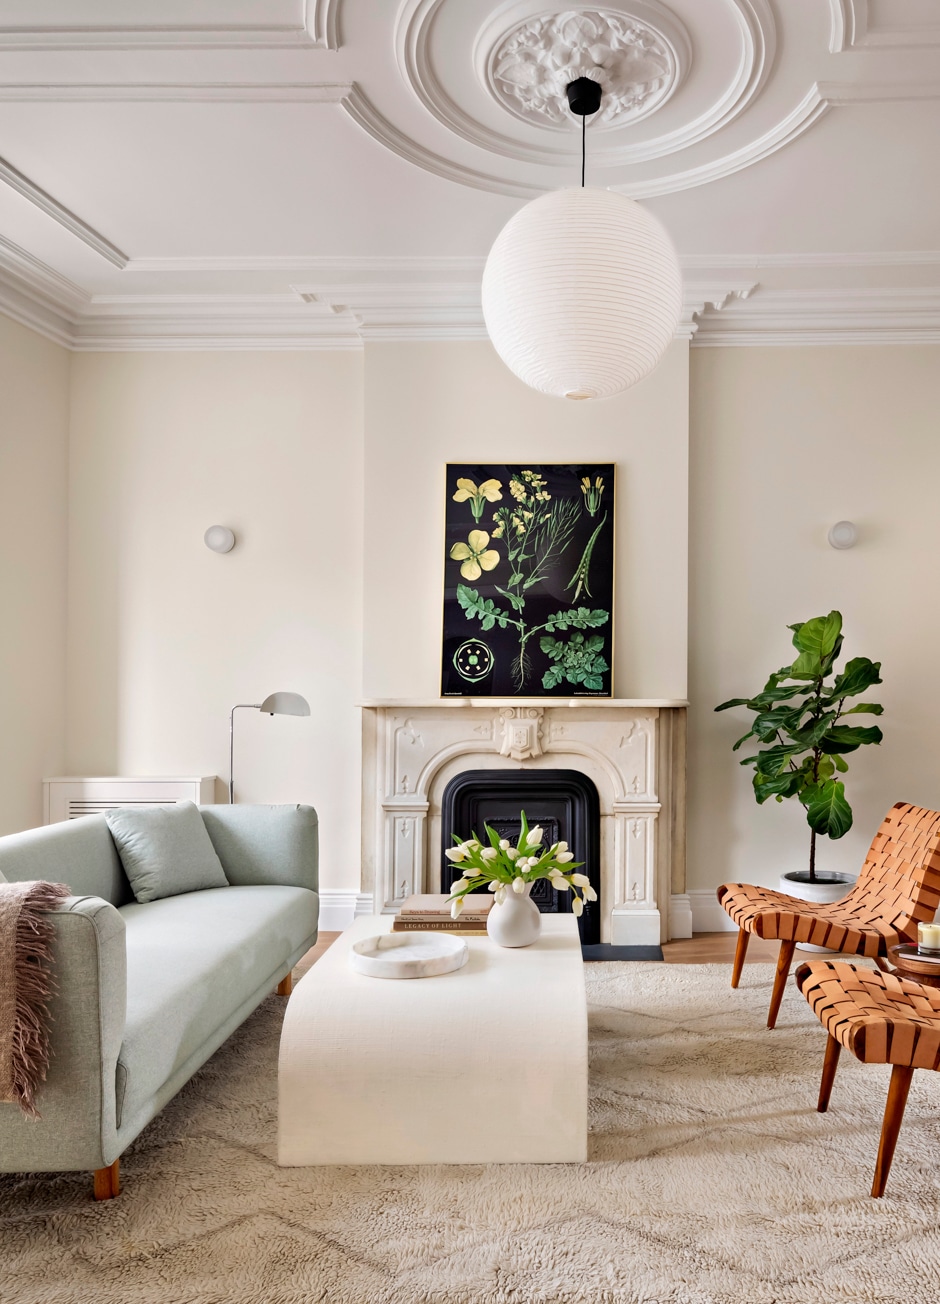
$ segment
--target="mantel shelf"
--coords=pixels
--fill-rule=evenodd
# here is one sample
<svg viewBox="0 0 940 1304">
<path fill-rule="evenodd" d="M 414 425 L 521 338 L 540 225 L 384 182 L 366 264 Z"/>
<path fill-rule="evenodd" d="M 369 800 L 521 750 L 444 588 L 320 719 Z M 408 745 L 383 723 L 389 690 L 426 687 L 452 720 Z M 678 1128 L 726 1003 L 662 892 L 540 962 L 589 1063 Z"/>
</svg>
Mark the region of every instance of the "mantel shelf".
<svg viewBox="0 0 940 1304">
<path fill-rule="evenodd" d="M 417 699 L 366 699 L 356 704 L 362 709 L 388 709 L 409 710 L 446 707 L 455 709 L 478 708 L 532 707 L 549 708 L 568 707 L 572 708 L 635 709 L 658 709 L 685 708 L 690 704 L 684 699 L 618 699 L 587 697 L 572 698 L 543 696 L 539 697 L 456 697 Z"/>
</svg>

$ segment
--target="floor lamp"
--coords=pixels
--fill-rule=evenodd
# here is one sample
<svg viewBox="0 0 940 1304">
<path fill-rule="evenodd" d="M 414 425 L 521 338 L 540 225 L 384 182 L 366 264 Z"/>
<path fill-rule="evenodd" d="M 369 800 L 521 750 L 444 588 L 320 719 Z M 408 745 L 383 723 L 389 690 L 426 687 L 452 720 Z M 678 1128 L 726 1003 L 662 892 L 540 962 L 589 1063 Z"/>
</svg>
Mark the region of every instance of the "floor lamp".
<svg viewBox="0 0 940 1304">
<path fill-rule="evenodd" d="M 266 697 L 261 704 L 236 704 L 232 709 L 230 715 L 230 756 L 229 803 L 234 805 L 234 773 L 233 769 L 234 747 L 234 712 L 239 709 L 254 709 L 272 715 L 310 716 L 310 706 L 301 695 L 291 692 L 276 692 Z"/>
</svg>

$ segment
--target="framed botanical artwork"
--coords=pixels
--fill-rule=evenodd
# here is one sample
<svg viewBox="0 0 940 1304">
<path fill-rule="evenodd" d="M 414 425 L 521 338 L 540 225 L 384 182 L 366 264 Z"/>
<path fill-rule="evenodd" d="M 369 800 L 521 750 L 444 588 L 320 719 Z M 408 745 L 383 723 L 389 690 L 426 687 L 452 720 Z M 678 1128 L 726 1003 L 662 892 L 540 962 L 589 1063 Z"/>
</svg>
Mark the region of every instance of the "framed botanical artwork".
<svg viewBox="0 0 940 1304">
<path fill-rule="evenodd" d="M 508 465 L 448 464 L 446 480 L 442 696 L 612 696 L 615 464 L 535 464 L 526 462 Z"/>
</svg>

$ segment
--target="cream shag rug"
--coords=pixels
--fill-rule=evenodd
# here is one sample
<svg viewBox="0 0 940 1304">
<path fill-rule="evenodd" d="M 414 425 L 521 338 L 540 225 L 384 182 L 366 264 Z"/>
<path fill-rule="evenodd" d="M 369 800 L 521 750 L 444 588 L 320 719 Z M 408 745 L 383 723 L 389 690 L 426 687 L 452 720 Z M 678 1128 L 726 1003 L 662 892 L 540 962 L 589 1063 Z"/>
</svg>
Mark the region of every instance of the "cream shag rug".
<svg viewBox="0 0 940 1304">
<path fill-rule="evenodd" d="M 889 1071 L 843 1056 L 828 1116 L 814 1111 L 825 1036 L 791 983 L 775 1033 L 764 1030 L 773 966 L 749 965 L 737 993 L 729 989 L 729 966 L 601 963 L 588 966 L 592 1059 L 590 1160 L 586 1165 L 279 1169 L 274 1162 L 277 1044 L 283 1002 L 270 998 L 141 1136 L 122 1161 L 125 1190 L 116 1202 L 93 1204 L 87 1175 L 0 1177 L 0 1301 L 4 1304 L 256 1304 L 790 1304 L 920 1304 L 940 1298 L 940 1075 L 916 1074 L 886 1198 L 868 1197 Z M 466 1107 L 454 1100 L 455 1127 Z"/>
</svg>

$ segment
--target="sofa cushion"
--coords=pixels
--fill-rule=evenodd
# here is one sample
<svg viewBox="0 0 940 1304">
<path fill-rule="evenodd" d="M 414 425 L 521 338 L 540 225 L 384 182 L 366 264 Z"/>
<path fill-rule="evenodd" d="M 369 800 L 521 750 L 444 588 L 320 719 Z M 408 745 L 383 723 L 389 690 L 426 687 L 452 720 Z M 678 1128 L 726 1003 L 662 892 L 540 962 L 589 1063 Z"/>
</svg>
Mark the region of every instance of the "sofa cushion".
<svg viewBox="0 0 940 1304">
<path fill-rule="evenodd" d="M 197 807 L 191 801 L 148 808 L 119 808 L 106 813 L 107 822 L 137 901 L 143 903 L 194 891 L 228 886 L 228 882 Z"/>
<path fill-rule="evenodd" d="M 282 974 L 287 960 L 316 932 L 318 896 L 308 889 L 284 886 L 232 886 L 223 891 L 205 890 L 122 907 L 127 939 L 127 1013 L 118 1069 L 118 1123 L 133 1116 L 194 1054 L 244 1001 Z"/>
</svg>

